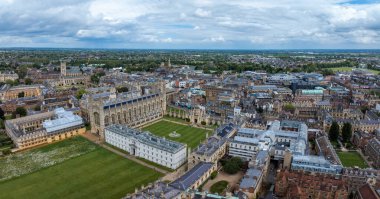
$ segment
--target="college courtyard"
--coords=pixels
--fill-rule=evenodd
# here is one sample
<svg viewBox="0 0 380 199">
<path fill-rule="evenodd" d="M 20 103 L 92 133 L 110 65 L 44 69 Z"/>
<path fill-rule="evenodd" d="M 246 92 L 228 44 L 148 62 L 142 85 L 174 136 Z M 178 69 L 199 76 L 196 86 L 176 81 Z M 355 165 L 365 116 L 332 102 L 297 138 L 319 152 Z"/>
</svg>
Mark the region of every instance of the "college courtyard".
<svg viewBox="0 0 380 199">
<path fill-rule="evenodd" d="M 194 127 L 188 124 L 183 124 L 178 122 L 174 122 L 166 120 L 161 120 L 157 122 L 143 127 L 143 131 L 148 131 L 158 136 L 165 137 L 165 138 L 185 144 L 192 149 L 196 148 L 199 144 L 205 140 L 207 135 L 210 136 L 212 135 L 212 131 L 206 129 Z"/>
<path fill-rule="evenodd" d="M 73 138 L 12 155 L 0 159 L 0 198 L 120 198 L 135 191 L 135 187 L 139 187 L 155 181 L 163 175 L 155 171 L 107 150 L 79 136 Z"/>
</svg>

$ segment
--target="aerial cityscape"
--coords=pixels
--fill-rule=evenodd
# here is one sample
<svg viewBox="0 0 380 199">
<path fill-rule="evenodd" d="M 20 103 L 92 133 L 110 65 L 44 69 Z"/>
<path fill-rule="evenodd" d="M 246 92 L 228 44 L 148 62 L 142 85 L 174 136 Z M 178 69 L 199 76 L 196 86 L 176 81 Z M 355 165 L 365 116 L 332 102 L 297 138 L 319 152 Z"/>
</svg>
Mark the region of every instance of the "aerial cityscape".
<svg viewBox="0 0 380 199">
<path fill-rule="evenodd" d="M 380 199 L 380 2 L 368 0 L 347 1 L 342 0 L 290 1 L 213 1 L 209 0 L 179 1 L 91 0 L 77 1 L 0 0 L 0 198 L 21 199 L 82 198 L 127 199 Z"/>
</svg>

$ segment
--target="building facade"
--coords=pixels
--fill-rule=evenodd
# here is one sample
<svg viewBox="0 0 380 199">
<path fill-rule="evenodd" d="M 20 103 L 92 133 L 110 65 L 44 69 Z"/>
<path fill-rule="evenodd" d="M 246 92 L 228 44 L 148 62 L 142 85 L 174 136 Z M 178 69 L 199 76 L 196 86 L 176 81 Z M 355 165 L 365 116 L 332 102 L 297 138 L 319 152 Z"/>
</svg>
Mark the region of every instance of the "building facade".
<svg viewBox="0 0 380 199">
<path fill-rule="evenodd" d="M 126 151 L 135 156 L 140 157 L 172 169 L 176 169 L 182 165 L 186 160 L 186 145 L 159 137 L 152 134 L 148 132 L 141 132 L 137 130 L 129 128 L 123 125 L 109 125 L 105 130 L 105 141 L 110 144 Z"/>
<path fill-rule="evenodd" d="M 380 141 L 376 138 L 374 138 L 370 140 L 367 145 L 366 148 L 365 153 L 366 151 L 366 156 L 367 154 L 372 162 L 373 167 L 378 168 L 380 168 Z"/>
<path fill-rule="evenodd" d="M 47 112 L 6 121 L 5 126 L 6 132 L 12 140 L 16 146 L 16 150 L 20 150 L 33 147 L 41 144 L 50 143 L 56 141 L 65 139 L 85 132 L 84 124 L 82 118 L 72 112 L 64 110 L 62 107 L 50 112 Z"/>
<path fill-rule="evenodd" d="M 104 138 L 104 130 L 108 125 L 115 124 L 120 124 L 127 125 L 130 127 L 138 127 L 159 119 L 163 117 L 166 111 L 166 96 L 164 87 L 160 87 L 161 83 L 158 83 L 153 85 L 155 87 L 148 90 L 145 89 L 132 91 L 125 93 L 111 93 L 97 94 L 102 97 L 96 97 L 96 95 L 89 95 L 87 103 L 87 109 L 90 120 L 91 128 L 91 132 Z"/>
</svg>

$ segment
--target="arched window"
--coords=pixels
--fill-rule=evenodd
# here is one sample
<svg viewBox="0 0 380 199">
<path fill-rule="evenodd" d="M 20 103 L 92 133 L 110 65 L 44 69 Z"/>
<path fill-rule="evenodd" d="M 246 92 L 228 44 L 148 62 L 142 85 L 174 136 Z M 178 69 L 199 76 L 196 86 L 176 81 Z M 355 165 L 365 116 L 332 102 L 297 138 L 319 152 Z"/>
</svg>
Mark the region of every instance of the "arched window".
<svg viewBox="0 0 380 199">
<path fill-rule="evenodd" d="M 106 118 L 104 120 L 105 126 L 108 126 L 110 121 L 109 120 L 109 116 L 108 115 L 104 117 Z"/>
<path fill-rule="evenodd" d="M 96 125 L 100 125 L 100 117 L 98 112 L 94 112 L 94 121 Z"/>
<path fill-rule="evenodd" d="M 111 119 L 112 120 L 111 123 L 113 124 L 117 123 L 116 122 L 115 114 L 112 114 Z"/>
</svg>

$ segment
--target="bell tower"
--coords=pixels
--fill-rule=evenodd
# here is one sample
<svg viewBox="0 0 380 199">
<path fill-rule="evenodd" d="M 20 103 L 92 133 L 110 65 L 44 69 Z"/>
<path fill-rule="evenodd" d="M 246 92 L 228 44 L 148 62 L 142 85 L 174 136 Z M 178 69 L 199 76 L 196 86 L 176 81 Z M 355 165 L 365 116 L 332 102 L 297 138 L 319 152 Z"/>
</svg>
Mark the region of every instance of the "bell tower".
<svg viewBox="0 0 380 199">
<path fill-rule="evenodd" d="M 62 76 L 66 76 L 66 62 L 65 61 L 61 61 L 60 67 L 61 75 Z"/>
</svg>

